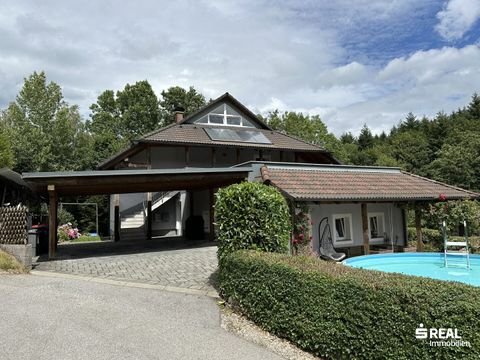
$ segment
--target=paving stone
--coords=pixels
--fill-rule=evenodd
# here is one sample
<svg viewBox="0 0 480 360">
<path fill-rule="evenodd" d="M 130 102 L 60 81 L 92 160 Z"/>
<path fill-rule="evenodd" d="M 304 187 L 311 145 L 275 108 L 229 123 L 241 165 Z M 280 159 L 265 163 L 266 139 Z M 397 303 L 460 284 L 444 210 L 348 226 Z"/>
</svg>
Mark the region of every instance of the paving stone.
<svg viewBox="0 0 480 360">
<path fill-rule="evenodd" d="M 39 270 L 86 276 L 102 279 L 143 283 L 196 290 L 215 291 L 210 280 L 217 267 L 216 246 L 171 250 L 165 250 L 143 253 L 127 254 L 48 261 L 38 263 L 34 269 Z"/>
</svg>

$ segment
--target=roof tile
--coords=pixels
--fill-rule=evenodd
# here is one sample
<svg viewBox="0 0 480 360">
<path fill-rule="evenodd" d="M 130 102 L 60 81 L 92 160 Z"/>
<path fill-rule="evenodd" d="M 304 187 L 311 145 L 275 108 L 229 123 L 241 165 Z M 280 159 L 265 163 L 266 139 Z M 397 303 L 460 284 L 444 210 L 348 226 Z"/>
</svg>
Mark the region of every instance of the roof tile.
<svg viewBox="0 0 480 360">
<path fill-rule="evenodd" d="M 336 170 L 314 169 L 302 169 L 301 167 L 279 168 L 269 166 L 267 171 L 261 171 L 268 174 L 270 182 L 291 197 L 298 200 L 325 201 L 360 201 L 364 200 L 379 201 L 393 200 L 398 201 L 421 200 L 438 200 L 441 193 L 448 199 L 480 198 L 480 194 L 462 189 L 398 170 L 381 171 L 363 170 L 359 167 L 353 171 L 344 169 L 340 166 Z"/>
<path fill-rule="evenodd" d="M 264 134 L 271 142 L 271 144 L 250 143 L 246 142 L 220 141 L 215 141 L 210 138 L 204 129 L 206 126 L 195 124 L 178 124 L 166 127 L 155 132 L 149 134 L 141 140 L 149 142 L 173 143 L 222 146 L 239 147 L 265 148 L 291 150 L 314 151 L 314 152 L 325 151 L 321 146 L 314 145 L 288 135 L 279 132 L 266 129 L 244 129 L 258 131 Z M 242 129 L 235 128 L 237 131 Z"/>
</svg>

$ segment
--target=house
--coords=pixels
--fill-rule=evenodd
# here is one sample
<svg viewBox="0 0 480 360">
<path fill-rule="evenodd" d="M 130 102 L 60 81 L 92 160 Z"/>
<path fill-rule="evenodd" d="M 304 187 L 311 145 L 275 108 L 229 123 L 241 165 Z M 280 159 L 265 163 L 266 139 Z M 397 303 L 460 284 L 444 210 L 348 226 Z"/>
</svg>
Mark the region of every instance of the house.
<svg viewBox="0 0 480 360">
<path fill-rule="evenodd" d="M 253 160 L 332 164 L 339 163 L 329 152 L 320 147 L 274 130 L 261 121 L 248 109 L 232 96 L 226 93 L 195 113 L 184 119 L 181 112 L 176 112 L 176 123 L 148 134 L 136 141 L 128 148 L 99 165 L 99 170 L 142 169 L 215 169 L 228 168 L 237 164 Z M 202 217 L 205 232 L 213 237 L 212 215 L 213 195 L 216 189 L 212 187 L 195 191 L 186 191 L 180 188 L 174 191 L 161 191 L 150 193 L 136 193 L 111 196 L 111 215 L 110 222 L 111 234 L 115 234 L 115 202 L 119 205 L 120 219 L 120 239 L 129 239 L 141 237 L 183 235 L 188 217 Z M 146 215 L 147 203 L 151 202 L 152 219 L 150 225 Z"/>
<path fill-rule="evenodd" d="M 175 114 L 175 123 L 150 133 L 133 142 L 131 146 L 101 163 L 96 171 L 40 173 L 23 173 L 23 178 L 36 192 L 49 194 L 50 228 L 56 228 L 58 196 L 66 195 L 110 194 L 110 233 L 116 241 L 144 239 L 160 236 L 185 236 L 192 224 L 214 239 L 214 194 L 218 188 L 242 181 L 260 181 L 278 188 L 294 208 L 300 204 L 307 209 L 312 225 L 313 248 L 316 249 L 324 234 L 325 226 L 328 221 L 335 247 L 343 249 L 351 255 L 370 252 L 372 246 L 389 246 L 400 251 L 407 243 L 406 206 L 415 206 L 418 247 L 422 251 L 420 206 L 425 203 L 448 199 L 479 198 L 478 194 L 401 171 L 397 168 L 349 166 L 342 165 L 325 149 L 272 129 L 231 95 L 227 93 L 185 118 L 180 111 Z M 50 232 L 49 255 L 55 257 L 56 232 Z"/>
<path fill-rule="evenodd" d="M 479 194 L 402 171 L 400 168 L 343 165 L 333 164 L 307 164 L 260 162 L 250 162 L 253 170 L 250 174 L 250 180 L 263 182 L 279 189 L 282 194 L 294 204 L 300 204 L 307 208 L 312 226 L 312 246 L 314 250 L 318 249 L 324 233 L 325 225 L 329 224 L 334 247 L 346 252 L 350 256 L 370 253 L 371 248 L 385 247 L 401 252 L 407 243 L 407 207 L 415 208 L 418 243 L 417 248 L 421 252 L 423 244 L 421 240 L 421 214 L 420 207 L 427 203 L 448 200 L 457 200 L 479 198 Z"/>
</svg>

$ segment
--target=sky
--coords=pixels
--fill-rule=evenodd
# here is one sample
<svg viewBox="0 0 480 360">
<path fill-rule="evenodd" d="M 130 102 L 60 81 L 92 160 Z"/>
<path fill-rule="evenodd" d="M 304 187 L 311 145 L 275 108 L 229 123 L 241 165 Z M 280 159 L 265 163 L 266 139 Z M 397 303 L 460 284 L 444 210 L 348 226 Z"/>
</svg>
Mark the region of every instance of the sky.
<svg viewBox="0 0 480 360">
<path fill-rule="evenodd" d="M 90 106 L 105 89 L 120 90 L 128 83 L 147 79 L 157 94 L 171 86 L 194 87 L 208 98 L 215 98 L 227 91 L 256 113 L 266 113 L 275 109 L 319 114 L 330 130 L 338 135 L 348 131 L 357 133 L 365 123 L 376 133 L 387 131 L 411 112 L 418 116 L 433 116 L 440 111 L 450 112 L 466 105 L 474 92 L 480 92 L 480 0 L 312 0 L 298 1 L 276 0 L 181 0 L 177 1 L 141 0 L 126 2 L 104 0 L 92 1 L 17 0 L 0 2 L 0 108 L 4 108 L 14 100 L 26 77 L 35 71 L 45 71 L 49 80 L 54 81 L 62 87 L 66 102 L 78 105 L 82 114 L 87 118 Z"/>
</svg>

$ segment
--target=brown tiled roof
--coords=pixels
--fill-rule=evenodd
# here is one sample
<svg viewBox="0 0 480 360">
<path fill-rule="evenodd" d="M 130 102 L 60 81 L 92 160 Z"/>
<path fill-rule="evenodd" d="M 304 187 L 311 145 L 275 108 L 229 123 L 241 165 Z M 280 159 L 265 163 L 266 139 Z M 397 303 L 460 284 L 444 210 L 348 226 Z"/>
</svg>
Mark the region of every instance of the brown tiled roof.
<svg viewBox="0 0 480 360">
<path fill-rule="evenodd" d="M 268 169 L 262 169 L 261 174 L 268 174 L 268 179 L 270 183 L 278 188 L 289 197 L 299 200 L 324 201 L 396 201 L 424 200 L 438 200 L 441 193 L 445 195 L 447 200 L 471 198 L 479 198 L 480 194 L 401 171 L 395 168 L 354 167 L 337 165 L 295 166 L 269 165 Z"/>
<path fill-rule="evenodd" d="M 309 143 L 291 136 L 276 131 L 265 129 L 255 129 L 249 128 L 244 130 L 254 130 L 263 133 L 271 142 L 271 144 L 267 144 L 227 141 L 214 141 L 208 136 L 205 130 L 208 126 L 196 124 L 175 124 L 158 130 L 158 131 L 148 134 L 139 141 L 142 142 L 155 142 L 175 144 L 213 145 L 217 146 L 262 148 L 271 149 L 310 151 L 315 152 L 325 152 L 324 148 Z M 235 130 L 241 131 L 243 130 L 236 127 Z M 230 127 L 221 127 L 225 129 Z"/>
</svg>

